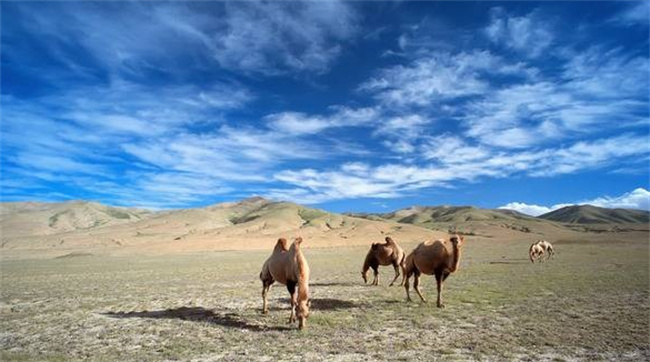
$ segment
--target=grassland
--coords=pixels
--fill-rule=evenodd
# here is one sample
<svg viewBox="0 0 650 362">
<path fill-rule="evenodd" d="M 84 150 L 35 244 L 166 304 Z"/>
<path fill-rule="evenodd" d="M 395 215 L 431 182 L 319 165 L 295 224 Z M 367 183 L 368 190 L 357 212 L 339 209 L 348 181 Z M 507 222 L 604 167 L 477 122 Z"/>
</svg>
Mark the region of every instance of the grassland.
<svg viewBox="0 0 650 362">
<path fill-rule="evenodd" d="M 169 256 L 104 257 L 88 255 L 46 260 L 5 260 L 1 266 L 0 342 L 1 360 L 34 361 L 94 360 L 99 361 L 223 360 L 244 361 L 311 360 L 424 360 L 650 360 L 649 241 L 558 242 L 556 260 L 533 265 L 526 258 L 527 244 L 491 241 L 477 242 L 467 241 L 460 269 L 445 284 L 445 309 L 437 309 L 434 304 L 406 303 L 402 287 L 387 287 L 393 268 L 383 267 L 379 287 L 363 286 L 359 271 L 366 249 L 359 247 L 332 249 L 309 249 L 305 252 L 312 268 L 312 313 L 304 332 L 287 325 L 288 301 L 284 286 L 271 288 L 270 315 L 261 315 L 259 271 L 269 252 L 216 252 Z M 424 277 L 424 294 L 435 301 L 434 278 Z"/>
</svg>

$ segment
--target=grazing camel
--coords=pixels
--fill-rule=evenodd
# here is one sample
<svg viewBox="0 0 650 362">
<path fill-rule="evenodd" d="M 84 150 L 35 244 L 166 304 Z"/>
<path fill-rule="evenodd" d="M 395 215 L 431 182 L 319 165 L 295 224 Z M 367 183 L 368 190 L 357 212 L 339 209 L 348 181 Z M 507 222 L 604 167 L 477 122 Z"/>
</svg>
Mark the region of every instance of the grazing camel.
<svg viewBox="0 0 650 362">
<path fill-rule="evenodd" d="M 374 273 L 374 278 L 371 285 L 378 285 L 379 279 L 378 266 L 382 265 L 383 266 L 392 265 L 394 268 L 395 276 L 389 286 L 392 286 L 400 275 L 399 269 L 402 268 L 402 280 L 400 285 L 403 285 L 405 278 L 405 254 L 402 248 L 390 237 L 385 238 L 386 243 L 373 243 L 365 258 L 361 273 L 365 284 L 367 281 L 367 273 L 369 268 L 372 268 Z"/>
<path fill-rule="evenodd" d="M 550 259 L 555 253 L 554 254 L 554 249 L 550 242 L 549 242 L 545 240 L 538 240 L 536 244 L 540 246 L 544 251 L 546 254 L 547 252 L 547 256 L 546 260 Z"/>
<path fill-rule="evenodd" d="M 542 246 L 537 242 L 532 244 L 531 245 L 529 249 L 529 257 L 532 263 L 534 263 L 537 259 L 537 261 L 541 262 L 544 254 L 544 250 Z"/>
<path fill-rule="evenodd" d="M 271 255 L 264 264 L 260 275 L 263 285 L 262 295 L 263 299 L 263 313 L 268 314 L 267 295 L 271 285 L 276 281 L 287 286 L 291 299 L 291 314 L 289 320 L 290 325 L 298 319 L 298 328 L 303 329 L 306 324 L 306 320 L 309 315 L 309 280 L 310 270 L 307 262 L 301 250 L 302 237 L 297 237 L 291 247 L 287 248 L 287 240 L 281 237 L 277 242 Z M 296 299 L 296 285 L 298 290 Z"/>
<path fill-rule="evenodd" d="M 437 308 L 445 308 L 442 299 L 442 289 L 444 281 L 449 275 L 458 269 L 462 251 L 463 237 L 458 235 L 452 235 L 448 241 L 443 239 L 432 241 L 424 242 L 418 245 L 406 258 L 406 279 L 404 284 L 408 301 L 412 301 L 409 292 L 409 280 L 412 275 L 414 276 L 414 288 L 417 293 L 423 302 L 426 303 L 419 286 L 421 274 L 434 275 L 437 283 Z"/>
</svg>

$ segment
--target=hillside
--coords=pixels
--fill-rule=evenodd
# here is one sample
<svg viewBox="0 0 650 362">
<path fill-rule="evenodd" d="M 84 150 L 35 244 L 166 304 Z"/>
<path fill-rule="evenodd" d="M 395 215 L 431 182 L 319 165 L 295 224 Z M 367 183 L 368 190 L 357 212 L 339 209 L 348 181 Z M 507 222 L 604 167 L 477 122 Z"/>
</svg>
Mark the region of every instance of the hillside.
<svg viewBox="0 0 650 362">
<path fill-rule="evenodd" d="M 51 235 L 73 231 L 93 229 L 115 225 L 130 223 L 148 218 L 153 214 L 149 211 L 137 209 L 113 207 L 100 204 L 95 202 L 79 201 L 69 201 L 71 202 L 51 203 L 23 202 L 7 203 L 0 204 L 0 228 L 2 232 L 3 239 L 20 236 Z"/>
<path fill-rule="evenodd" d="M 527 234 L 536 234 L 543 235 L 550 232 L 565 231 L 563 227 L 550 221 L 540 220 L 512 210 L 490 209 L 482 209 L 470 206 L 416 206 L 389 213 L 377 214 L 352 214 L 357 216 L 372 219 L 388 220 L 400 223 L 411 224 L 443 232 L 458 232 L 464 234 L 490 238 L 503 235 L 514 236 L 519 235 L 523 237 Z"/>
<path fill-rule="evenodd" d="M 401 242 L 415 242 L 440 237 L 444 234 L 411 225 L 405 225 L 387 220 L 370 220 L 332 213 L 287 202 L 274 202 L 257 197 L 235 202 L 218 204 L 202 208 L 177 210 L 143 215 L 134 214 L 118 223 L 113 221 L 99 223 L 99 211 L 109 207 L 74 203 L 61 203 L 35 207 L 18 207 L 11 205 L 4 210 L 1 227 L 11 229 L 2 235 L 2 256 L 30 253 L 34 255 L 64 255 L 68 253 L 153 253 L 151 254 L 221 250 L 269 249 L 279 237 L 293 238 L 300 235 L 307 241 L 305 247 L 328 247 L 340 245 L 365 245 L 382 240 L 387 234 Z M 54 217 L 58 221 L 62 216 L 69 217 L 66 228 L 48 225 Z M 21 231 L 11 230 L 19 224 L 13 220 L 21 220 Z M 69 215 L 93 215 L 85 218 L 73 217 Z M 38 222 L 28 223 L 33 214 Z"/>
<path fill-rule="evenodd" d="M 641 210 L 619 209 L 611 209 L 598 207 L 590 205 L 575 205 L 562 208 L 539 216 L 540 219 L 548 220 L 565 223 L 578 224 L 603 224 L 618 223 L 650 223 L 650 212 Z"/>
</svg>

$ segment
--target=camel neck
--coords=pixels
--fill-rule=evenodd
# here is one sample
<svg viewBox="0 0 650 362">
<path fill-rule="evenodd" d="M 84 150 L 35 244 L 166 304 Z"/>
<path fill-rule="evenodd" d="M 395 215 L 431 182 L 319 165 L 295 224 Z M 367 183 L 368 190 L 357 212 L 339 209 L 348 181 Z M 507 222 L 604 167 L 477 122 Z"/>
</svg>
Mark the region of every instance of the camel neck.
<svg viewBox="0 0 650 362">
<path fill-rule="evenodd" d="M 451 255 L 452 261 L 452 265 L 450 271 L 450 272 L 454 272 L 458 269 L 460 260 L 461 254 L 462 253 L 460 249 L 457 245 L 452 245 L 452 257 Z"/>
</svg>

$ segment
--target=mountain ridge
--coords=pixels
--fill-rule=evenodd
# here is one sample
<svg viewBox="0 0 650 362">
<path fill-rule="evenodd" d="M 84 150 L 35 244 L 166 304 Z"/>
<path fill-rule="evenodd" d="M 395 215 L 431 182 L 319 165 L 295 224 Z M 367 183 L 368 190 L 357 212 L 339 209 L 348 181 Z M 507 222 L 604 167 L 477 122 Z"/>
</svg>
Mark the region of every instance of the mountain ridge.
<svg viewBox="0 0 650 362">
<path fill-rule="evenodd" d="M 650 212 L 643 210 L 616 208 L 604 208 L 586 204 L 584 205 L 573 205 L 564 207 L 539 216 L 537 218 L 548 220 L 572 224 L 594 224 L 617 223 L 650 223 Z"/>
</svg>

